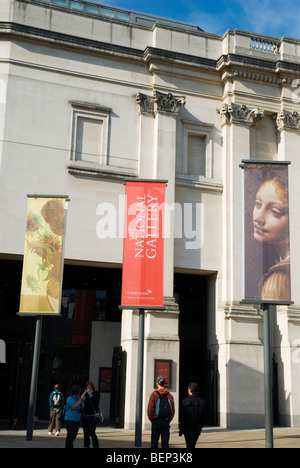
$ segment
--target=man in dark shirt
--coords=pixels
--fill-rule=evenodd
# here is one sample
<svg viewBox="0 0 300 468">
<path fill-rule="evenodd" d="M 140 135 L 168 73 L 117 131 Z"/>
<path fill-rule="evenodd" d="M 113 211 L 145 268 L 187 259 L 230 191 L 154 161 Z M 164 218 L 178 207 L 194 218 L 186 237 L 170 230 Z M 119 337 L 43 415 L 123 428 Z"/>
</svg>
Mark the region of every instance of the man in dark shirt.
<svg viewBox="0 0 300 468">
<path fill-rule="evenodd" d="M 180 421 L 180 430 L 179 435 L 184 434 L 187 448 L 190 449 L 195 448 L 196 445 L 204 424 L 205 412 L 205 401 L 198 396 L 198 383 L 189 383 L 188 390 L 189 396 L 183 400 L 182 405 Z"/>
</svg>

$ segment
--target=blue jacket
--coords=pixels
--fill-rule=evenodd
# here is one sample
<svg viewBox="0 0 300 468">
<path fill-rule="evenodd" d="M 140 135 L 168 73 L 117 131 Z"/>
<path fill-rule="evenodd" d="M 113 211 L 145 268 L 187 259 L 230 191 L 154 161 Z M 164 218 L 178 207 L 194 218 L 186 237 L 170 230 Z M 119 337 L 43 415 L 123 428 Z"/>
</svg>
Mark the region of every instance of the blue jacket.
<svg viewBox="0 0 300 468">
<path fill-rule="evenodd" d="M 82 403 L 79 405 L 77 409 L 73 410 L 72 407 L 73 406 L 80 400 L 80 397 L 70 396 L 67 398 L 66 405 L 66 409 L 65 420 L 74 421 L 80 421 L 81 417 Z"/>
</svg>

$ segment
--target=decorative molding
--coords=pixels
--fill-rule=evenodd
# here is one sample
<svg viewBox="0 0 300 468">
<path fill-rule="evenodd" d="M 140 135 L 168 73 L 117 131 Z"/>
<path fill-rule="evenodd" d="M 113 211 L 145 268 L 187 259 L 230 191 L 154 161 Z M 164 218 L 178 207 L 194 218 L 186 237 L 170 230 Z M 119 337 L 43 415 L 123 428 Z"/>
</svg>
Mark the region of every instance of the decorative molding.
<svg viewBox="0 0 300 468">
<path fill-rule="evenodd" d="M 0 21 L 0 36 L 8 34 L 18 37 L 23 41 L 28 38 L 36 40 L 40 42 L 51 42 L 51 44 L 55 44 L 63 46 L 71 47 L 75 49 L 83 49 L 110 55 L 112 54 L 142 61 L 144 60 L 144 51 L 130 47 L 95 40 L 77 36 L 49 30 L 12 22 L 6 22 Z M 43 6 L 46 7 L 46 5 L 43 1 Z"/>
<path fill-rule="evenodd" d="M 264 36 L 251 36 L 250 43 L 250 50 L 257 52 L 263 52 L 269 54 L 275 54 L 279 55 L 280 53 L 280 49 L 281 43 L 279 40 L 275 40 Z"/>
<path fill-rule="evenodd" d="M 175 96 L 171 93 L 164 94 L 157 91 L 153 91 L 153 96 L 148 96 L 142 93 L 138 93 L 136 97 L 136 101 L 139 106 L 141 114 L 147 114 L 149 113 L 155 115 L 159 113 L 163 113 L 175 115 L 179 115 L 180 108 L 184 106 L 186 102 L 186 98 L 183 96 Z"/>
<path fill-rule="evenodd" d="M 272 84 L 279 85 L 283 82 L 283 79 L 273 74 L 273 75 L 265 73 L 255 71 L 251 70 L 252 71 L 246 70 L 235 70 L 231 73 L 230 77 L 233 79 L 237 79 L 235 78 L 255 81 L 259 81 L 264 83 L 268 83 Z"/>
<path fill-rule="evenodd" d="M 291 130 L 295 130 L 300 131 L 300 113 L 296 112 L 289 112 L 285 110 L 281 110 L 278 114 L 273 114 L 273 118 L 275 123 L 276 129 L 279 132 L 281 132 L 288 129 Z"/>
<path fill-rule="evenodd" d="M 164 299 L 164 305 L 165 309 L 164 313 L 169 313 L 178 315 L 179 313 L 179 304 L 175 301 L 174 297 L 169 297 L 165 296 Z"/>
<path fill-rule="evenodd" d="M 110 114 L 112 113 L 112 109 L 95 104 L 90 103 L 88 102 L 74 101 L 70 100 L 69 102 L 73 108 L 77 109 L 75 110 L 80 110 L 92 112 Z"/>
<path fill-rule="evenodd" d="M 264 118 L 264 112 L 259 109 L 250 109 L 245 105 L 240 105 L 233 103 L 223 104 L 221 110 L 217 110 L 222 120 L 222 126 L 226 124 L 245 124 L 249 126 L 256 126 L 257 122 Z"/>
<path fill-rule="evenodd" d="M 109 166 L 105 165 L 88 164 L 88 162 L 76 161 L 70 161 L 67 167 L 69 173 L 75 176 L 82 177 L 87 177 L 100 178 L 124 181 L 124 177 L 138 178 L 137 172 L 133 170 L 116 167 Z"/>
<path fill-rule="evenodd" d="M 223 309 L 224 313 L 226 319 L 244 320 L 257 321 L 261 321 L 263 317 L 261 310 L 259 305 L 252 305 L 242 304 L 238 302 L 234 302 L 228 303 L 221 304 L 220 308 Z"/>
<path fill-rule="evenodd" d="M 72 35 L 12 22 L 0 21 L 0 36 L 10 35 L 23 41 L 27 39 L 59 45 L 63 47 L 70 47 L 78 50 L 82 49 L 102 54 L 123 57 L 130 60 L 144 61 L 149 64 L 149 70 L 151 65 L 166 63 L 188 66 L 194 69 L 202 69 L 212 71 L 222 72 L 222 79 L 244 79 L 280 85 L 291 85 L 294 79 L 299 77 L 300 71 L 300 63 L 287 60 L 278 60 L 280 56 L 277 51 L 258 49 L 254 42 L 252 47 L 250 41 L 256 39 L 249 35 L 249 54 L 255 53 L 256 55 L 230 53 L 221 55 L 218 59 L 210 59 L 193 55 L 147 46 L 144 50 Z M 82 14 L 81 10 L 72 9 L 72 14 Z M 41 1 L 40 3 L 44 8 L 48 8 L 50 4 Z M 110 21 L 110 17 L 98 17 L 103 20 Z M 269 40 L 263 37 L 259 39 L 265 43 Z M 51 3 L 51 8 L 62 8 Z M 30 0 L 20 0 L 25 3 L 30 3 Z"/>
<path fill-rule="evenodd" d="M 201 176 L 197 179 L 192 175 L 185 175 L 176 173 L 176 187 L 180 187 L 192 189 L 198 189 L 202 191 L 209 192 L 222 193 L 224 188 L 222 182 L 212 178 L 208 178 Z"/>
<path fill-rule="evenodd" d="M 140 108 L 140 114 L 145 114 L 149 113 L 154 114 L 154 106 L 153 97 L 149 96 L 146 95 L 142 93 L 138 93 L 136 97 L 136 101 Z"/>
<path fill-rule="evenodd" d="M 186 98 L 182 96 L 174 96 L 172 93 L 164 94 L 154 90 L 153 96 L 154 104 L 154 114 L 161 113 L 166 113 L 178 115 L 180 108 L 186 104 Z"/>
<path fill-rule="evenodd" d="M 292 305 L 287 308 L 285 308 L 285 311 L 282 307 L 282 311 L 285 312 L 286 312 L 288 321 L 290 323 L 300 323 L 300 309 L 299 305 Z"/>
</svg>

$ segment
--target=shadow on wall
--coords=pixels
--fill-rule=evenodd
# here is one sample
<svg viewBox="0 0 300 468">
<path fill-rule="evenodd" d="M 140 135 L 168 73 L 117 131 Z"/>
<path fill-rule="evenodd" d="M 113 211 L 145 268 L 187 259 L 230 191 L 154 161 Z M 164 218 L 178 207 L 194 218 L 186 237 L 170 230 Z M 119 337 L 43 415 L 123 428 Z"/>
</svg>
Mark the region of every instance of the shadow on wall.
<svg viewBox="0 0 300 468">
<path fill-rule="evenodd" d="M 251 348 L 250 346 L 247 354 L 243 350 L 243 355 L 249 355 L 249 362 L 253 363 L 251 367 L 232 359 L 229 360 L 227 367 L 228 391 L 229 389 L 227 406 L 228 410 L 227 417 L 228 428 L 244 428 L 261 428 L 265 426 L 264 405 L 264 382 L 263 359 L 263 345 L 257 356 L 251 356 Z"/>
</svg>

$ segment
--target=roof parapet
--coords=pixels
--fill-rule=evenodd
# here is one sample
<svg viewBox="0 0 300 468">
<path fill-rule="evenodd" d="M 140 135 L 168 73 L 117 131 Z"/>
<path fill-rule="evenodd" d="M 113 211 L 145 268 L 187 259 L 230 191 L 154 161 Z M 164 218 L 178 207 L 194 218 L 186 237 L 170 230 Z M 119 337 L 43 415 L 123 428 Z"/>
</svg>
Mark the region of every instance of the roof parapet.
<svg viewBox="0 0 300 468">
<path fill-rule="evenodd" d="M 197 31 L 203 31 L 202 29 L 195 25 L 155 16 L 114 7 L 107 5 L 84 0 L 16 0 L 22 2 L 45 4 L 50 7 L 70 9 L 74 12 L 102 17 L 109 19 L 123 21 L 132 24 L 144 26 L 152 28 L 156 24 L 162 24 L 181 29 Z"/>
</svg>

